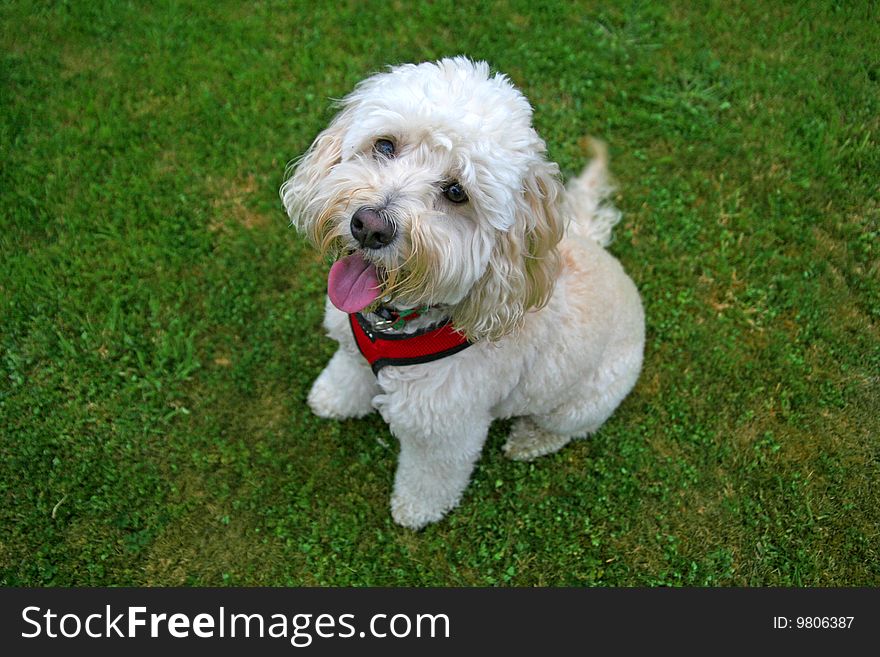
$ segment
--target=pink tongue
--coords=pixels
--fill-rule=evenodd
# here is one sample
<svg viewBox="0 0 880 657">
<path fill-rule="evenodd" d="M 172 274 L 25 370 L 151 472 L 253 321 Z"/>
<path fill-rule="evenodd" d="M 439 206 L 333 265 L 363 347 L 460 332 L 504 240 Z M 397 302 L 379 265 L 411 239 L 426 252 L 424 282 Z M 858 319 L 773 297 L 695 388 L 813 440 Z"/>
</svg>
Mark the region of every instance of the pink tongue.
<svg viewBox="0 0 880 657">
<path fill-rule="evenodd" d="M 357 312 L 368 306 L 379 296 L 379 283 L 376 268 L 357 252 L 337 261 L 332 265 L 328 278 L 328 295 L 334 306 L 343 311 L 349 313 Z"/>
</svg>

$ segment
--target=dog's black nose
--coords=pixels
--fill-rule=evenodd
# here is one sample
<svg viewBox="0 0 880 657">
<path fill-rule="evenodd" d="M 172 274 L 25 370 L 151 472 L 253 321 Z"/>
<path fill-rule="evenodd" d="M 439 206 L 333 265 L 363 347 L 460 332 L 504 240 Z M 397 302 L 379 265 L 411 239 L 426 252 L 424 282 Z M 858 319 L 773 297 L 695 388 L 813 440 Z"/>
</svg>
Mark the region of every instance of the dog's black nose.
<svg viewBox="0 0 880 657">
<path fill-rule="evenodd" d="M 367 249 L 380 249 L 392 242 L 396 232 L 394 225 L 374 209 L 367 207 L 362 207 L 355 212 L 350 223 L 351 234 L 361 247 Z"/>
</svg>

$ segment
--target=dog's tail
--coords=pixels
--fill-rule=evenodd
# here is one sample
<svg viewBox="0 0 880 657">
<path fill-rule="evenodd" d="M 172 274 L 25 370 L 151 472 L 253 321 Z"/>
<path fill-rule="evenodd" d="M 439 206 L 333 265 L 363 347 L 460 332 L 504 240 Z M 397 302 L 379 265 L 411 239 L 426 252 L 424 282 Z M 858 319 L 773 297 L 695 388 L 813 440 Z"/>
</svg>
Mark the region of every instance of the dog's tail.
<svg viewBox="0 0 880 657">
<path fill-rule="evenodd" d="M 570 220 L 567 229 L 567 234 L 592 239 L 604 247 L 608 246 L 612 239 L 612 229 L 621 220 L 621 212 L 609 201 L 614 188 L 609 180 L 607 147 L 600 140 L 590 139 L 589 143 L 595 155 L 593 159 L 579 176 L 570 180 L 566 186 L 565 209 Z"/>
</svg>

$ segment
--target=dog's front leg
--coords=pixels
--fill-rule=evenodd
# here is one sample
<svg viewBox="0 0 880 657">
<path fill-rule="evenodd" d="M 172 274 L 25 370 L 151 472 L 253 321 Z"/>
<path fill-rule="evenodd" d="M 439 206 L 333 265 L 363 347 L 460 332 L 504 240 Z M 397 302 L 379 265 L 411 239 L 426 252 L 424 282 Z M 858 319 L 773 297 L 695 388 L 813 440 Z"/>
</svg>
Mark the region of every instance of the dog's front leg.
<svg viewBox="0 0 880 657">
<path fill-rule="evenodd" d="M 344 346 L 340 346 L 323 371 L 315 381 L 308 396 L 308 403 L 313 412 L 320 417 L 334 419 L 361 417 L 373 411 L 372 399 L 380 391 L 375 377 L 366 361 L 358 354 L 354 354 Z"/>
<path fill-rule="evenodd" d="M 432 522 L 438 521 L 450 510 L 457 506 L 485 442 L 491 419 L 488 412 L 464 414 L 458 409 L 444 413 L 435 408 L 430 417 L 416 423 L 392 420 L 389 424 L 401 447 L 391 503 L 392 516 L 397 523 L 413 529 L 419 529 Z"/>
</svg>

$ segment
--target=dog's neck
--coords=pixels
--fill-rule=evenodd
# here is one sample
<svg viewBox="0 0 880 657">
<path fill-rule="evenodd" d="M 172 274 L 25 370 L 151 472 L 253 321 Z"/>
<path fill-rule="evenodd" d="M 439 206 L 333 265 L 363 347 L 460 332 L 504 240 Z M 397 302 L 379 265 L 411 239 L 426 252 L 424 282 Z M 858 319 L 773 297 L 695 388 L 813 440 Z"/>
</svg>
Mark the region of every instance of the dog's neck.
<svg viewBox="0 0 880 657">
<path fill-rule="evenodd" d="M 394 304 L 383 301 L 374 309 L 369 312 L 361 313 L 365 320 L 377 331 L 388 334 L 409 334 L 419 332 L 447 322 L 450 316 L 449 308 L 445 306 L 424 306 L 412 308 L 398 307 Z"/>
</svg>

